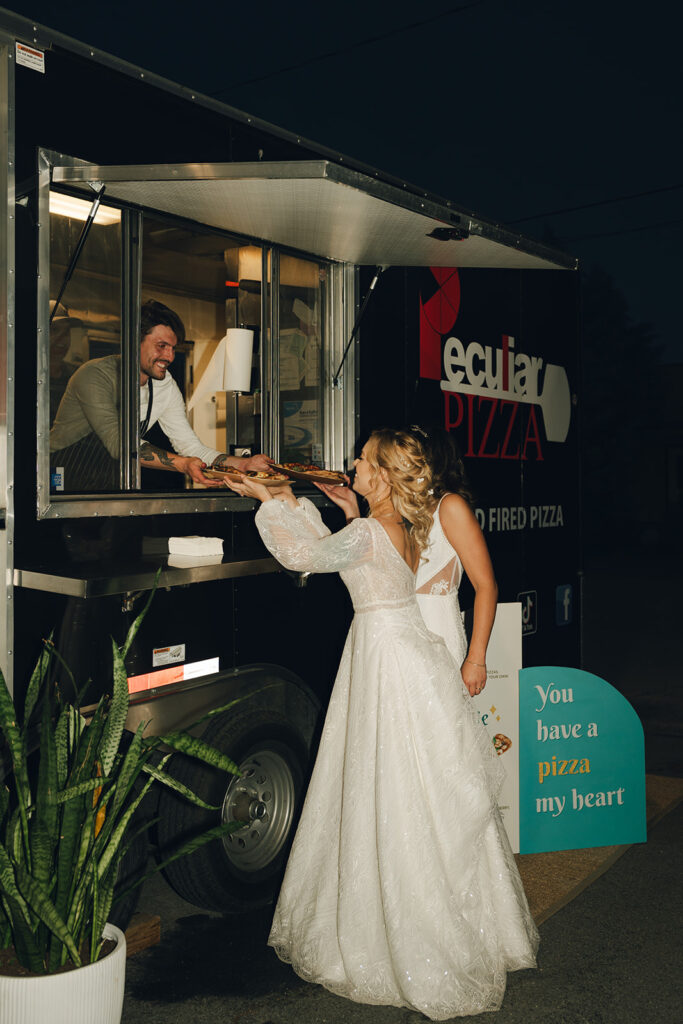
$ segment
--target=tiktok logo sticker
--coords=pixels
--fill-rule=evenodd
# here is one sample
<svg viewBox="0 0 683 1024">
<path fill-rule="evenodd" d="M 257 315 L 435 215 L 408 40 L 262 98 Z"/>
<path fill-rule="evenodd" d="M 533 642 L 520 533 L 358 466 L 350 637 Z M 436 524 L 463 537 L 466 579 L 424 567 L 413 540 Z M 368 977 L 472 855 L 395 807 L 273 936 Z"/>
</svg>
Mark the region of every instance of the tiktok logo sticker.
<svg viewBox="0 0 683 1024">
<path fill-rule="evenodd" d="M 521 602 L 522 620 L 522 637 L 535 634 L 537 630 L 537 592 L 534 590 L 524 592 L 520 592 L 517 596 L 517 600 Z"/>
</svg>

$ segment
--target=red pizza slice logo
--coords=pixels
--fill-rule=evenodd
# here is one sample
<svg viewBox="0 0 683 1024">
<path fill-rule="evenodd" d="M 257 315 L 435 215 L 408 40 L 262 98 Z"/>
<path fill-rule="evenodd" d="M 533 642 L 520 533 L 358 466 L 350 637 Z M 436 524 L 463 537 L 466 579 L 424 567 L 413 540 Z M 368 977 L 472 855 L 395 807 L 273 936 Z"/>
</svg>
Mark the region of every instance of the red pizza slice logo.
<svg viewBox="0 0 683 1024">
<path fill-rule="evenodd" d="M 442 337 L 450 332 L 456 321 L 460 306 L 460 283 L 457 268 L 429 268 L 439 286 L 436 292 L 424 303 L 420 295 L 420 378 L 440 380 L 442 376 Z"/>
</svg>

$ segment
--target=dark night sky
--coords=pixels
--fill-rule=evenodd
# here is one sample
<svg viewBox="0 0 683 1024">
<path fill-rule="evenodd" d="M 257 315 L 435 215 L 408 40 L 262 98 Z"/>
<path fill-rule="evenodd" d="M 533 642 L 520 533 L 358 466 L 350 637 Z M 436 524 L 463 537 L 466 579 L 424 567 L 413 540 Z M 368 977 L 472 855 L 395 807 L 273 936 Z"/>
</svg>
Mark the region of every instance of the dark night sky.
<svg viewBox="0 0 683 1024">
<path fill-rule="evenodd" d="M 459 202 L 463 207 L 537 237 L 552 230 L 555 244 L 580 258 L 587 269 L 596 263 L 612 274 L 626 295 L 634 320 L 651 322 L 663 342 L 667 361 L 683 361 L 683 345 L 678 314 L 683 200 L 680 45 L 671 2 L 615 3 L 604 0 L 460 0 L 425 0 L 420 4 L 390 0 L 321 5 L 312 3 L 232 5 L 196 0 L 192 3 L 118 0 L 116 4 L 31 0 L 10 5 L 21 14 L 395 175 Z M 586 208 L 540 217 L 570 207 Z"/>
</svg>

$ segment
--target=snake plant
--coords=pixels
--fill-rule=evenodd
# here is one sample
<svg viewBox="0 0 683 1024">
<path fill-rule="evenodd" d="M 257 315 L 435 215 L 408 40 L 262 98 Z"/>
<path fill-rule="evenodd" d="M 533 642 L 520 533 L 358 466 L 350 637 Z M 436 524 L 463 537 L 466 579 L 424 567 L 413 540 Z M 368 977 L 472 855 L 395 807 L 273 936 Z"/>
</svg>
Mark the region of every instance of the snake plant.
<svg viewBox="0 0 683 1024">
<path fill-rule="evenodd" d="M 185 798 L 205 808 L 215 810 L 166 772 L 166 765 L 175 750 L 238 776 L 240 770 L 229 758 L 197 738 L 181 732 L 145 738 L 143 722 L 132 737 L 124 731 L 129 701 L 125 657 L 150 602 L 131 627 L 121 650 L 112 639 L 113 681 L 111 697 L 103 697 L 86 719 L 77 705 L 66 700 L 50 666 L 56 663 L 64 679 L 72 676 L 50 640 L 46 642 L 28 686 L 20 722 L 2 673 L 0 677 L 0 729 L 5 737 L 9 774 L 0 785 L 0 949 L 13 944 L 19 962 L 32 973 L 51 973 L 70 963 L 77 966 L 98 959 L 103 941 L 102 931 L 111 908 L 119 864 L 136 833 L 131 821 L 152 784 L 169 786 Z M 183 844 L 158 868 L 241 825 L 220 825 Z M 35 747 L 30 737 L 37 732 L 39 741 Z M 227 709 L 216 708 L 211 716 Z"/>
</svg>

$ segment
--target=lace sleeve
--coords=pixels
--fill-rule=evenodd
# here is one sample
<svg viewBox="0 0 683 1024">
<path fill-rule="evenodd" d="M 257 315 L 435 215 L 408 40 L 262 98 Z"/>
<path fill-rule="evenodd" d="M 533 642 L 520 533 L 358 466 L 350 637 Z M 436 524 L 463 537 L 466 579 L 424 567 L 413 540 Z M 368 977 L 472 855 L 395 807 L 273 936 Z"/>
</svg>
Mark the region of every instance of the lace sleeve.
<svg viewBox="0 0 683 1024">
<path fill-rule="evenodd" d="M 373 535 L 368 523 L 362 519 L 356 519 L 338 533 L 321 536 L 320 530 L 327 530 L 314 506 L 309 502 L 304 506 L 300 503 L 296 509 L 277 500 L 271 500 L 262 504 L 256 515 L 256 524 L 264 544 L 281 564 L 290 570 L 322 573 L 338 571 L 356 567 L 371 560 L 374 552 Z M 317 516 L 317 524 L 314 517 L 307 505 L 311 505 Z"/>
<path fill-rule="evenodd" d="M 298 498 L 298 506 L 303 512 L 308 523 L 315 532 L 317 537 L 322 537 L 330 535 L 331 531 L 323 521 L 319 510 L 309 498 Z"/>
</svg>

